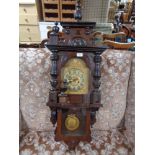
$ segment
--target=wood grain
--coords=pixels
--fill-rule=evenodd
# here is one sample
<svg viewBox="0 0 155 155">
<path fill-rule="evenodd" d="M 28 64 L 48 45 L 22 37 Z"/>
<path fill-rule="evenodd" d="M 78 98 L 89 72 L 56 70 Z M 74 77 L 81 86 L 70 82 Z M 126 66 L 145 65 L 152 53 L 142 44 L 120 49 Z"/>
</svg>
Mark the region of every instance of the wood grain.
<svg viewBox="0 0 155 155">
<path fill-rule="evenodd" d="M 124 50 L 122 49 L 127 50 L 130 48 L 131 48 L 135 46 L 135 42 L 127 43 L 121 43 L 108 40 L 106 40 L 101 43 L 104 45 L 106 45 L 114 49 L 121 49 Z"/>
</svg>

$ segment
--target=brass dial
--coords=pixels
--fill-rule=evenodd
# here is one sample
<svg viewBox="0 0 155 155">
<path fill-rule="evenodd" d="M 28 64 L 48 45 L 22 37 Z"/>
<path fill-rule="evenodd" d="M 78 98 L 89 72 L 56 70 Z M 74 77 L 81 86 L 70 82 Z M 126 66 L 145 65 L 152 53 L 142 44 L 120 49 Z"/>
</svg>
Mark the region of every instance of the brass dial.
<svg viewBox="0 0 155 155">
<path fill-rule="evenodd" d="M 62 69 L 61 71 L 61 75 L 62 81 L 66 81 L 67 83 L 67 91 L 64 92 L 67 94 L 86 94 L 88 93 L 88 89 L 89 85 L 88 86 L 89 80 L 89 70 L 86 65 L 86 63 L 81 59 L 77 58 L 73 58 L 69 60 Z"/>
<path fill-rule="evenodd" d="M 79 69 L 73 68 L 69 70 L 67 70 L 69 71 L 64 74 L 64 79 L 67 81 L 68 85 L 68 89 L 73 91 L 77 91 L 81 89 L 84 85 L 84 80 L 85 82 L 83 72 Z"/>
</svg>

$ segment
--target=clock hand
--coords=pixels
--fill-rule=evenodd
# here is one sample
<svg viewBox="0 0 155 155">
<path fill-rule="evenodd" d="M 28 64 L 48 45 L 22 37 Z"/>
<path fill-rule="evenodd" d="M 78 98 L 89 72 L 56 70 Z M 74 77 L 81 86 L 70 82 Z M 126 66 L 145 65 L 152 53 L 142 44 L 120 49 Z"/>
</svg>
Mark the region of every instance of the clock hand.
<svg viewBox="0 0 155 155">
<path fill-rule="evenodd" d="M 77 78 L 73 78 L 75 79 L 68 80 L 69 83 L 78 81 L 80 79 Z"/>
<path fill-rule="evenodd" d="M 80 80 L 78 78 L 74 78 L 72 81 L 74 82 Z"/>
</svg>

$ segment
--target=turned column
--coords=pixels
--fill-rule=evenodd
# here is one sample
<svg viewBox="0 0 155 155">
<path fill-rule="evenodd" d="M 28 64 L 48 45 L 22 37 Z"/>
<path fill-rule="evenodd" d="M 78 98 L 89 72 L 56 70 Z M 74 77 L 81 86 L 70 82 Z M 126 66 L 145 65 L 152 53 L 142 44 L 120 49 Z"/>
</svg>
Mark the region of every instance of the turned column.
<svg viewBox="0 0 155 155">
<path fill-rule="evenodd" d="M 51 59 L 51 69 L 50 73 L 51 77 L 50 85 L 51 83 L 51 88 L 49 92 L 49 100 L 47 105 L 50 107 L 51 111 L 51 121 L 54 125 L 56 123 L 57 119 L 57 110 L 52 106 L 57 104 L 57 83 L 58 85 L 57 76 L 58 76 L 57 69 L 57 62 L 59 58 L 58 53 L 58 51 L 54 49 L 52 49 L 51 52 L 50 61 Z M 56 44 L 58 44 L 58 37 L 59 29 L 58 24 L 56 21 L 54 28 L 53 26 L 53 31 L 51 32 L 48 44 L 58 45 Z"/>
<path fill-rule="evenodd" d="M 93 99 L 93 103 L 99 103 L 100 105 L 101 98 L 101 94 L 99 88 L 101 83 L 100 81 L 101 75 L 101 71 L 100 67 L 101 65 L 101 61 L 102 59 L 100 55 L 101 53 L 102 52 L 99 51 L 95 52 L 94 61 L 95 65 L 93 79 L 93 83 L 94 87 L 92 99 Z"/>
</svg>

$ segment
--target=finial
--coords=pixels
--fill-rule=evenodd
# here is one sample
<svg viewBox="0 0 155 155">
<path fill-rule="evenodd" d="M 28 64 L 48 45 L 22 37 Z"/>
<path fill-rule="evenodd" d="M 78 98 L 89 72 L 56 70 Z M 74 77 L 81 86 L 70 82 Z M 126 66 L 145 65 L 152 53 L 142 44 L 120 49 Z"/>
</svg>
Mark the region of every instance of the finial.
<svg viewBox="0 0 155 155">
<path fill-rule="evenodd" d="M 76 9 L 74 14 L 74 18 L 79 22 L 82 18 L 81 7 L 80 0 L 77 0 L 76 5 Z"/>
<path fill-rule="evenodd" d="M 53 31 L 54 33 L 58 33 L 59 31 L 58 22 L 55 22 L 55 26 L 53 27 Z"/>
</svg>

